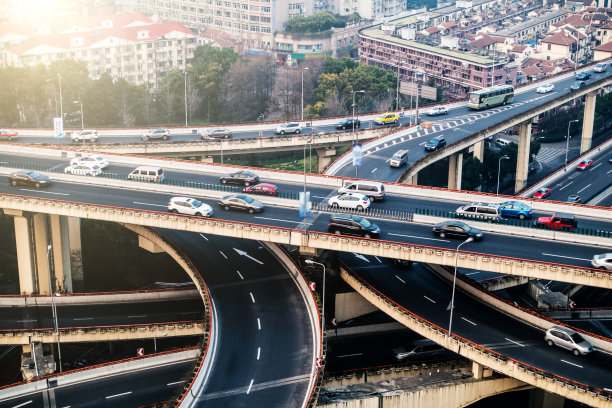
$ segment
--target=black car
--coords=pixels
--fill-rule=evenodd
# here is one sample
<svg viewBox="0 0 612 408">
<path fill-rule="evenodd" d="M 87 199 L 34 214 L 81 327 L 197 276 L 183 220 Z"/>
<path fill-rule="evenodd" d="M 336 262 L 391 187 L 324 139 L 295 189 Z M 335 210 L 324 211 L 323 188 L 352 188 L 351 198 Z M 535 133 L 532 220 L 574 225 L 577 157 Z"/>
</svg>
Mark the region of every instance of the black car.
<svg viewBox="0 0 612 408">
<path fill-rule="evenodd" d="M 220 176 L 220 183 L 225 184 L 229 183 L 232 184 L 237 184 L 247 186 L 259 183 L 259 177 L 251 172 L 245 170 L 241 170 L 233 173 L 228 174 Z"/>
<path fill-rule="evenodd" d="M 248 211 L 249 213 L 260 212 L 264 210 L 264 204 L 248 196 L 240 194 L 232 194 L 218 199 L 218 205 L 222 208 L 227 211 L 231 209 L 235 210 L 239 210 Z"/>
<path fill-rule="evenodd" d="M 37 188 L 43 187 L 50 186 L 52 183 L 49 177 L 33 171 L 25 170 L 27 171 L 21 171 L 15 172 L 10 174 L 8 178 L 9 183 L 13 186 L 15 186 L 19 184 L 24 185 L 33 186 Z"/>
<path fill-rule="evenodd" d="M 429 140 L 424 146 L 425 150 L 428 151 L 434 151 L 446 146 L 446 141 L 444 137 L 442 136 L 438 136 Z"/>
<path fill-rule="evenodd" d="M 433 229 L 433 233 L 437 235 L 441 238 L 449 237 L 466 239 L 470 237 L 476 240 L 480 240 L 484 234 L 480 230 L 471 227 L 463 222 L 454 220 L 452 221 L 445 221 L 434 225 Z"/>
<path fill-rule="evenodd" d="M 577 90 L 585 86 L 585 82 L 579 81 L 575 81 L 570 85 L 570 89 L 573 90 Z"/>
<path fill-rule="evenodd" d="M 339 235 L 353 235 L 362 236 L 366 238 L 378 237 L 380 234 L 380 229 L 377 225 L 362 217 L 345 214 L 333 214 L 330 218 L 328 226 L 328 231 Z"/>
<path fill-rule="evenodd" d="M 360 128 L 360 120 L 352 118 L 347 118 L 342 120 L 335 125 L 336 129 L 343 129 L 341 130 L 347 129 Z"/>
</svg>

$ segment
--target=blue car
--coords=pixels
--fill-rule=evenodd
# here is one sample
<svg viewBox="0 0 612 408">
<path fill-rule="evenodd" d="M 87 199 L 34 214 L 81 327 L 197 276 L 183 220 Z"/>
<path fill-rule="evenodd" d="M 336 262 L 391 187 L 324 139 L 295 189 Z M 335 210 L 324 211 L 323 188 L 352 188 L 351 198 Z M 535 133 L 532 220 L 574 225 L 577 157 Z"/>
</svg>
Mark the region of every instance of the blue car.
<svg viewBox="0 0 612 408">
<path fill-rule="evenodd" d="M 508 201 L 499 205 L 499 210 L 502 217 L 508 217 L 517 218 L 522 220 L 527 219 L 532 217 L 532 207 L 529 206 L 519 201 Z"/>
<path fill-rule="evenodd" d="M 583 72 L 579 73 L 576 75 L 576 79 L 580 81 L 584 81 L 590 79 L 592 73 L 584 71 L 586 72 Z"/>
<path fill-rule="evenodd" d="M 575 81 L 570 85 L 570 89 L 573 90 L 577 90 L 585 86 L 585 82 L 579 81 Z"/>
</svg>

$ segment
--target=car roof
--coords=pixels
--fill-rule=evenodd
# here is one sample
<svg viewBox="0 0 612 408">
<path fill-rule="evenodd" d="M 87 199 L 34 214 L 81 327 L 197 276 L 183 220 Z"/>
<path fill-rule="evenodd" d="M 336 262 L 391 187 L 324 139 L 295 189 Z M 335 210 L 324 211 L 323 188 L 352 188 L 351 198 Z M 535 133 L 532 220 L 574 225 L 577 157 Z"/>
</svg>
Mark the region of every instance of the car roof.
<svg viewBox="0 0 612 408">
<path fill-rule="evenodd" d="M 572 334 L 577 333 L 576 331 L 568 327 L 562 326 L 554 326 L 549 329 L 549 330 L 554 329 L 564 332 L 571 335 Z"/>
<path fill-rule="evenodd" d="M 267 183 L 261 183 L 257 184 L 250 187 L 265 187 L 276 188 L 277 186 L 273 184 Z"/>
</svg>

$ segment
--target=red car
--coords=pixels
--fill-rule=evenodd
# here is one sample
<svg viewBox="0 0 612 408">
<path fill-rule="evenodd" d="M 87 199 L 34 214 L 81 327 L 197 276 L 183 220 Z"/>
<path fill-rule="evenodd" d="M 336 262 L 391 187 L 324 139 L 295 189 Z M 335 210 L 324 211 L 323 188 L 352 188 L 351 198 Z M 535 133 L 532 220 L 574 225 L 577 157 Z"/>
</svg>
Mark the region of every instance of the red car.
<svg viewBox="0 0 612 408">
<path fill-rule="evenodd" d="M 551 191 L 551 189 L 549 188 L 540 188 L 533 194 L 533 198 L 542 199 L 550 195 Z"/>
<path fill-rule="evenodd" d="M 4 139 L 11 140 L 18 137 L 18 132 L 13 130 L 1 129 L 0 130 L 0 140 Z"/>
<path fill-rule="evenodd" d="M 277 186 L 273 184 L 265 183 L 261 183 L 259 184 L 245 187 L 243 190 L 244 193 L 256 194 L 258 195 L 279 196 L 279 190 Z"/>
<path fill-rule="evenodd" d="M 590 159 L 592 160 L 583 160 L 577 165 L 577 169 L 581 170 L 585 170 L 593 164 L 594 160 Z"/>
</svg>

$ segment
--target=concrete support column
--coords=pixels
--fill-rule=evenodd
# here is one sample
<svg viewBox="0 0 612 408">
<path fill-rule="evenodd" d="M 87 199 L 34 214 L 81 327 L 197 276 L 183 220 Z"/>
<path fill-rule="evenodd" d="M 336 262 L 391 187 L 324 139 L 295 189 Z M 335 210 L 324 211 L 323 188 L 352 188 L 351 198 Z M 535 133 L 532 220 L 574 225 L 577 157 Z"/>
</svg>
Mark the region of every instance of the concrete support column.
<svg viewBox="0 0 612 408">
<path fill-rule="evenodd" d="M 563 408 L 565 399 L 563 396 L 545 391 L 542 389 L 536 388 L 529 391 L 529 408 Z"/>
<path fill-rule="evenodd" d="M 580 155 L 591 149 L 594 120 L 594 119 L 597 91 L 595 91 L 590 93 L 585 96 L 585 100 L 582 135 L 581 140 Z"/>
<path fill-rule="evenodd" d="M 41 213 L 37 213 L 32 216 L 32 218 L 34 233 L 36 268 L 36 275 L 38 282 L 38 293 L 43 294 L 50 294 L 50 255 L 48 247 L 50 245 L 47 214 Z"/>
<path fill-rule="evenodd" d="M 473 157 L 477 159 L 482 163 L 484 160 L 484 151 L 485 143 L 483 139 L 482 141 L 478 142 L 472 146 Z"/>
<path fill-rule="evenodd" d="M 472 371 L 474 379 L 481 380 L 483 377 L 484 366 L 475 362 L 472 362 Z"/>
<path fill-rule="evenodd" d="M 315 149 L 318 159 L 318 173 L 322 173 L 332 161 L 332 157 L 336 155 L 336 148 L 326 148 L 324 149 Z"/>
<path fill-rule="evenodd" d="M 406 184 L 418 185 L 418 172 L 416 173 L 410 177 L 408 177 L 405 181 Z"/>
<path fill-rule="evenodd" d="M 70 242 L 69 235 L 68 218 L 64 216 L 54 215 L 49 215 L 51 231 L 51 236 L 53 259 L 53 270 L 55 278 L 55 286 L 54 290 L 58 292 L 73 293 L 73 288 L 70 253 Z"/>
<path fill-rule="evenodd" d="M 71 265 L 73 290 L 80 293 L 84 288 L 83 262 L 82 259 L 81 241 L 80 218 L 72 217 L 67 217 L 69 241 L 70 265 Z"/>
<path fill-rule="evenodd" d="M 10 210 L 4 209 L 6 215 L 13 215 L 15 231 L 17 255 L 19 278 L 20 294 L 24 295 L 36 293 L 37 288 L 35 276 L 33 253 L 33 244 L 30 231 L 31 223 L 29 218 L 23 216 L 21 211 L 15 210 Z"/>
<path fill-rule="evenodd" d="M 525 188 L 527 183 L 529 159 L 530 155 L 531 127 L 532 129 L 531 121 L 527 121 L 519 125 L 519 135 L 518 152 L 516 173 L 515 182 L 515 194 Z"/>
<path fill-rule="evenodd" d="M 449 156 L 448 189 L 461 189 L 462 167 L 463 153 L 458 153 Z"/>
</svg>

